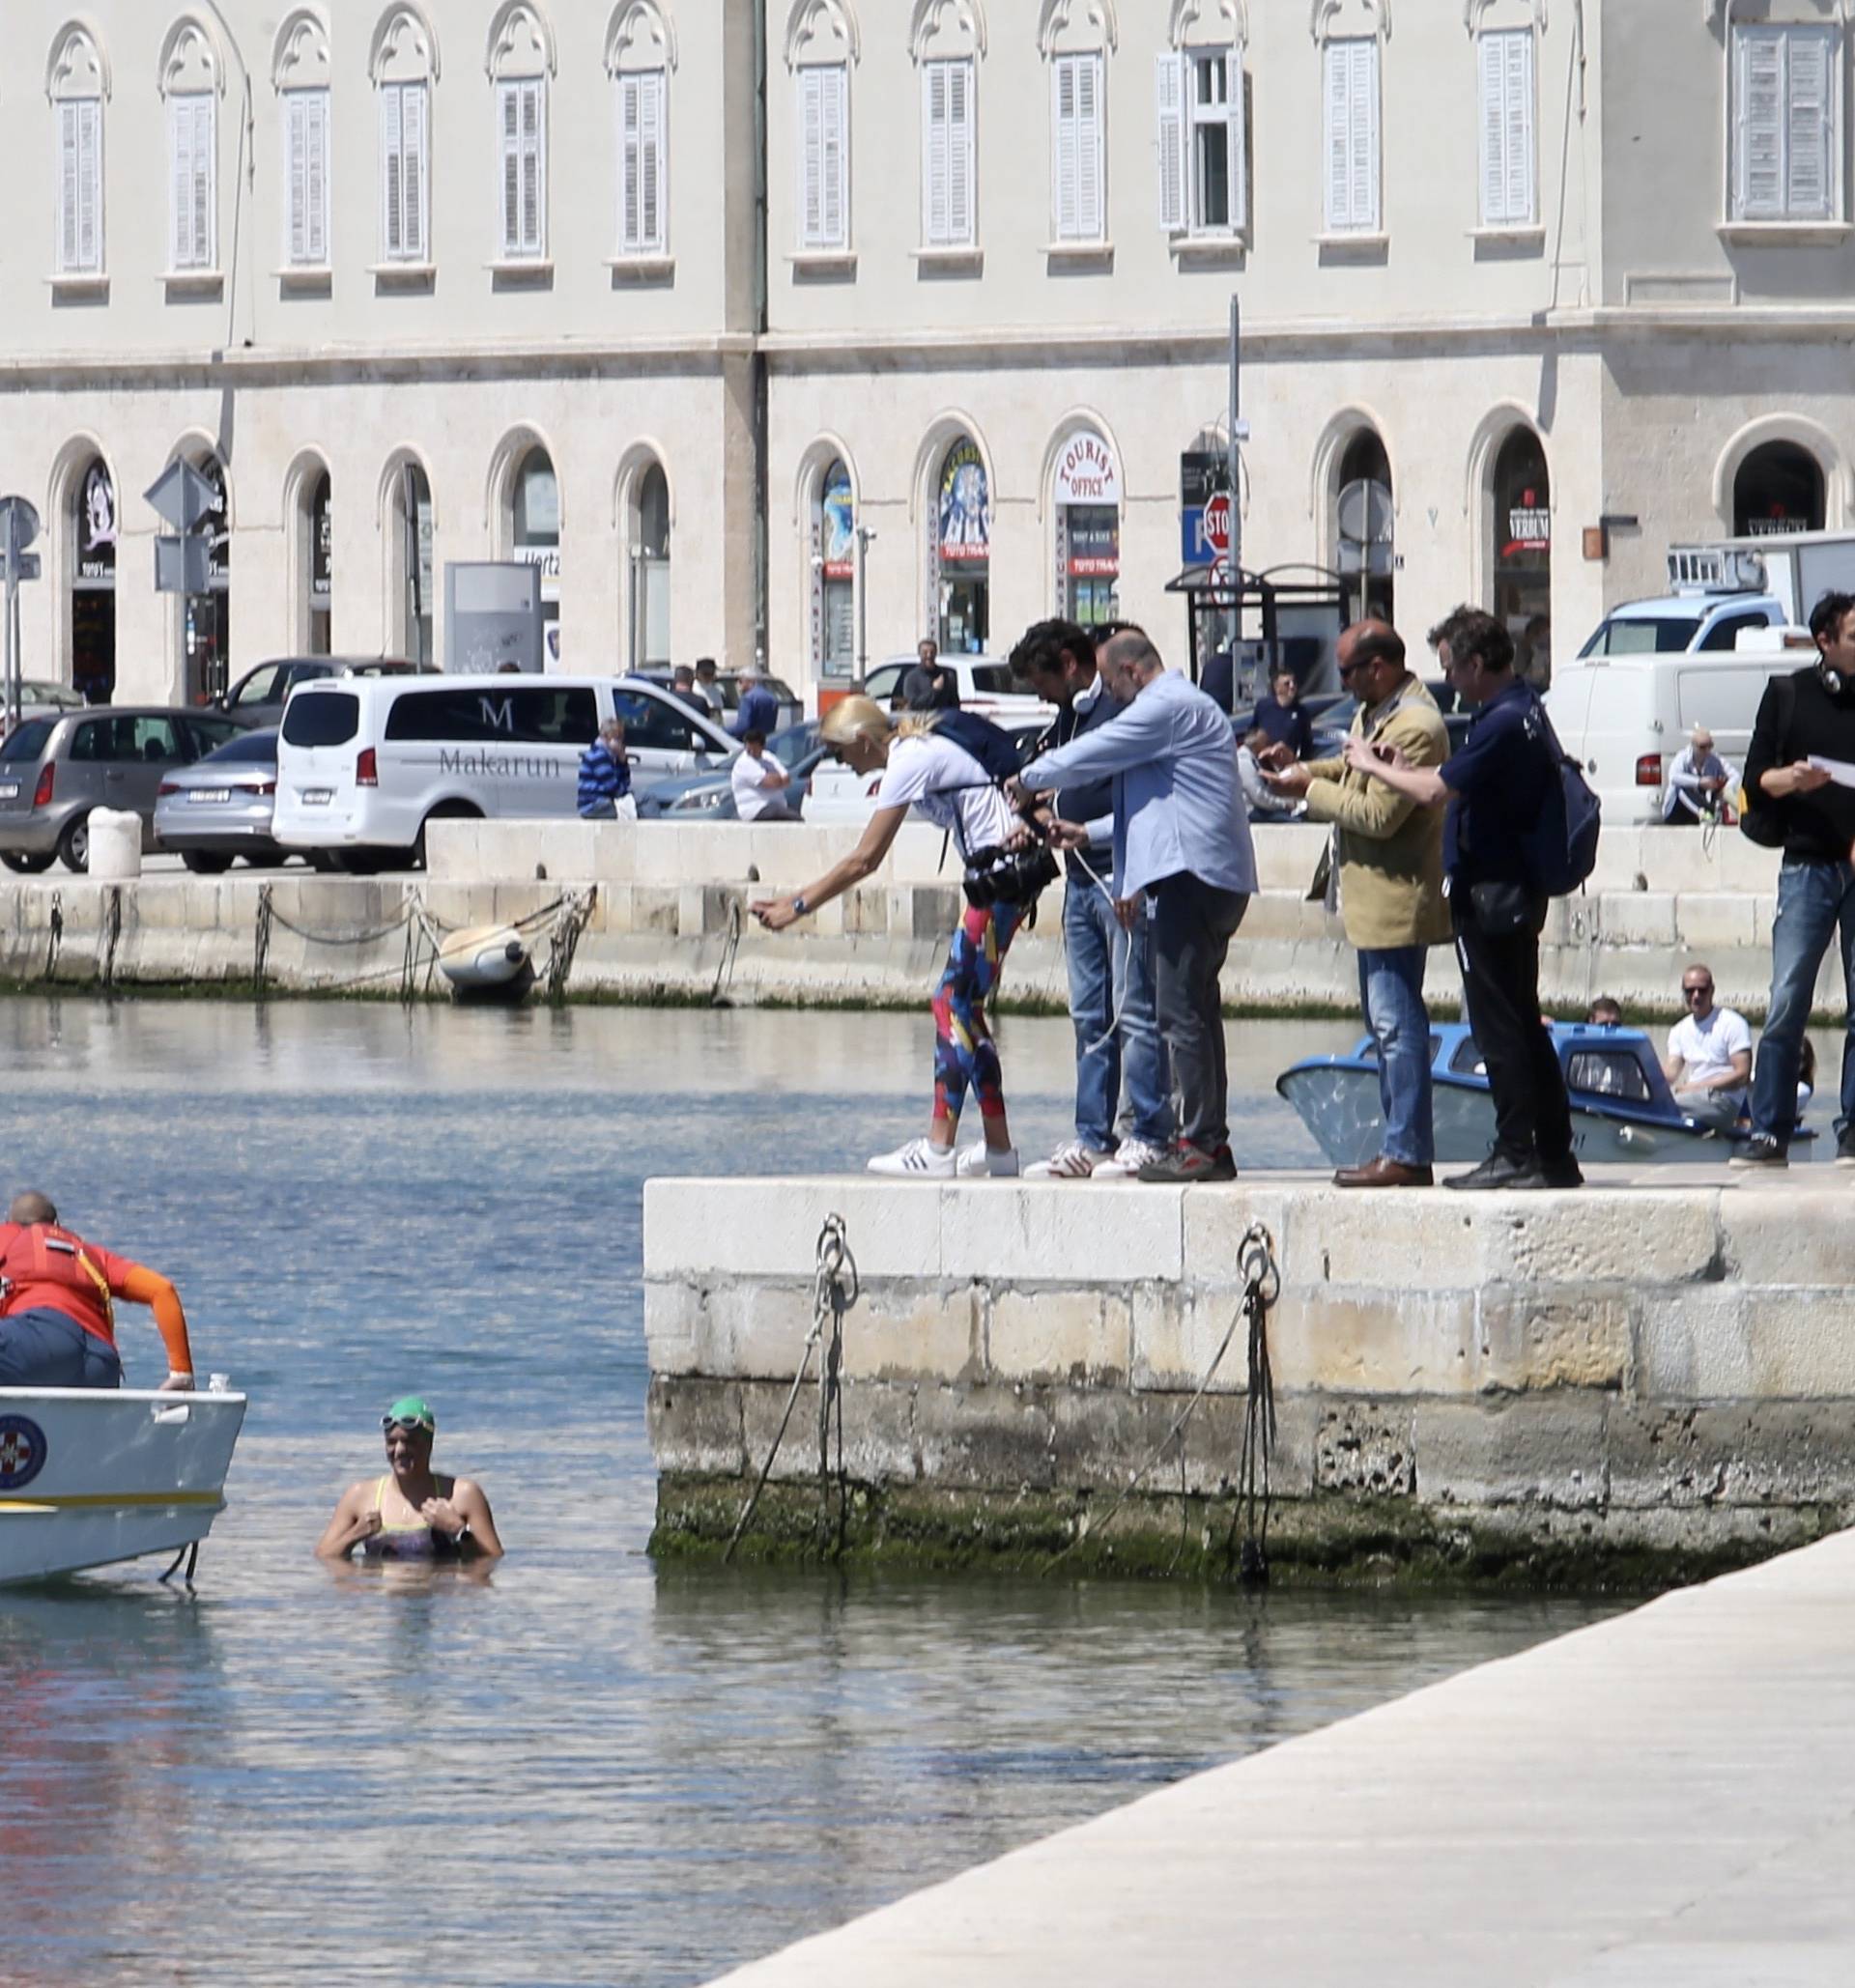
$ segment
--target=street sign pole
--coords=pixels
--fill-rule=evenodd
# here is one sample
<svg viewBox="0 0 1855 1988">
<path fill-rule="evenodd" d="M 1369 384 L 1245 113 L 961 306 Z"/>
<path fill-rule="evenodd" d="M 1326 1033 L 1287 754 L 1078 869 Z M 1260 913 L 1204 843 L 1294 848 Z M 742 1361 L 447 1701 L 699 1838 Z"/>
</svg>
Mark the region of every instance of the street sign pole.
<svg viewBox="0 0 1855 1988">
<path fill-rule="evenodd" d="M 1240 298 L 1234 292 L 1231 300 L 1229 343 L 1228 476 L 1230 505 L 1229 564 L 1233 584 L 1229 620 L 1228 640 L 1234 673 L 1241 622 L 1241 326 Z"/>
<path fill-rule="evenodd" d="M 856 528 L 857 555 L 858 651 L 857 672 L 860 683 L 867 675 L 868 657 L 867 644 L 867 562 L 869 546 L 877 536 L 876 530 L 859 525 Z"/>
</svg>

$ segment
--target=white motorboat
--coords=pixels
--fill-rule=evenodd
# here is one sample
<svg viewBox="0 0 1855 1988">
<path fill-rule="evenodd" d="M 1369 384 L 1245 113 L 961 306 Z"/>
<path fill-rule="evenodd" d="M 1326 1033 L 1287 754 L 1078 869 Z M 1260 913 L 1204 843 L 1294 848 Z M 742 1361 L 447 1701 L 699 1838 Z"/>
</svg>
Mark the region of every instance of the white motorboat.
<svg viewBox="0 0 1855 1988">
<path fill-rule="evenodd" d="M 225 1502 L 221 1492 L 247 1405 L 243 1394 L 0 1388 L 0 1586 L 68 1574 L 152 1554 L 177 1554 L 205 1540 Z"/>
</svg>

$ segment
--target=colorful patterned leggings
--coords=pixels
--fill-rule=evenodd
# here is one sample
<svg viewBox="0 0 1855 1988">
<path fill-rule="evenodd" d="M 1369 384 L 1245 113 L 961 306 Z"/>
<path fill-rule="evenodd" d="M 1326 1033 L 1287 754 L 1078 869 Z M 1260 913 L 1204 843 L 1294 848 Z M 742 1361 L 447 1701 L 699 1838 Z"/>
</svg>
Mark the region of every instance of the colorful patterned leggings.
<svg viewBox="0 0 1855 1988">
<path fill-rule="evenodd" d="M 968 1088 L 974 1093 L 985 1120 L 1004 1117 L 999 1056 L 985 1018 L 984 1003 L 995 986 L 1002 962 L 1025 911 L 1021 905 L 999 905 L 984 909 L 968 905 L 954 934 L 946 967 L 931 1003 L 936 1032 L 933 1119 L 937 1128 L 944 1124 L 949 1141 L 956 1128 Z"/>
</svg>

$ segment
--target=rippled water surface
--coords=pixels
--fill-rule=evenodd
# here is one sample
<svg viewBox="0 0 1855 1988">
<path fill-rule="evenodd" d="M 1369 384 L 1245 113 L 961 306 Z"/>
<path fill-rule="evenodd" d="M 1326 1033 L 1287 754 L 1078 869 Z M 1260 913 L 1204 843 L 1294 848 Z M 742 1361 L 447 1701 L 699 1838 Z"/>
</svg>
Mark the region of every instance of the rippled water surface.
<svg viewBox="0 0 1855 1988">
<path fill-rule="evenodd" d="M 1589 1619 L 1599 1605 L 1554 1600 L 1230 1593 L 1156 1586 L 653 1569 L 639 1274 L 642 1180 L 649 1174 L 844 1168 L 913 1131 L 925 1107 L 926 1023 L 907 1016 L 655 1012 L 403 1013 L 384 1007 L 0 1003 L 9 1110 L 8 1185 L 43 1184 L 73 1226 L 175 1276 L 186 1300 L 201 1366 L 229 1370 L 252 1405 L 194 1600 L 161 1590 L 142 1567 L 0 1598 L 0 1982 L 690 1983 L 1194 1769 L 1271 1744 Z M 440 1411 L 439 1465 L 481 1478 L 511 1553 L 488 1580 L 329 1573 L 309 1548 L 343 1486 L 377 1473 L 381 1405 L 416 1386 Z M 1287 1061 L 1353 1037 L 1344 1025 L 1231 1025 L 1241 1159 L 1312 1164 L 1315 1151 L 1270 1087 Z M 1010 1020 L 1004 1039 L 1020 1142 L 1042 1149 L 1064 1133 L 1072 1061 L 1067 1024 Z M 133 1381 L 161 1371 L 154 1330 L 132 1311 L 121 1329 Z"/>
</svg>

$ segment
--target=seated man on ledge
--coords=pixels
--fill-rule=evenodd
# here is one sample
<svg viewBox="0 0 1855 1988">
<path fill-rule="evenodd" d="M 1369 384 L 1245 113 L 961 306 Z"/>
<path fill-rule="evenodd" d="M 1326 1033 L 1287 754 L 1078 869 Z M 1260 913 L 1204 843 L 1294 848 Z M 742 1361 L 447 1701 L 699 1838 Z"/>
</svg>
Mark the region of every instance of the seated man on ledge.
<svg viewBox="0 0 1855 1988">
<path fill-rule="evenodd" d="M 1684 974 L 1682 992 L 1688 1013 L 1670 1030 L 1664 1069 L 1678 1107 L 1695 1119 L 1722 1130 L 1736 1124 L 1745 1109 L 1753 1064 L 1752 1033 L 1748 1024 L 1736 1011 L 1714 1005 L 1714 983 L 1709 967 L 1696 964 Z"/>
</svg>

